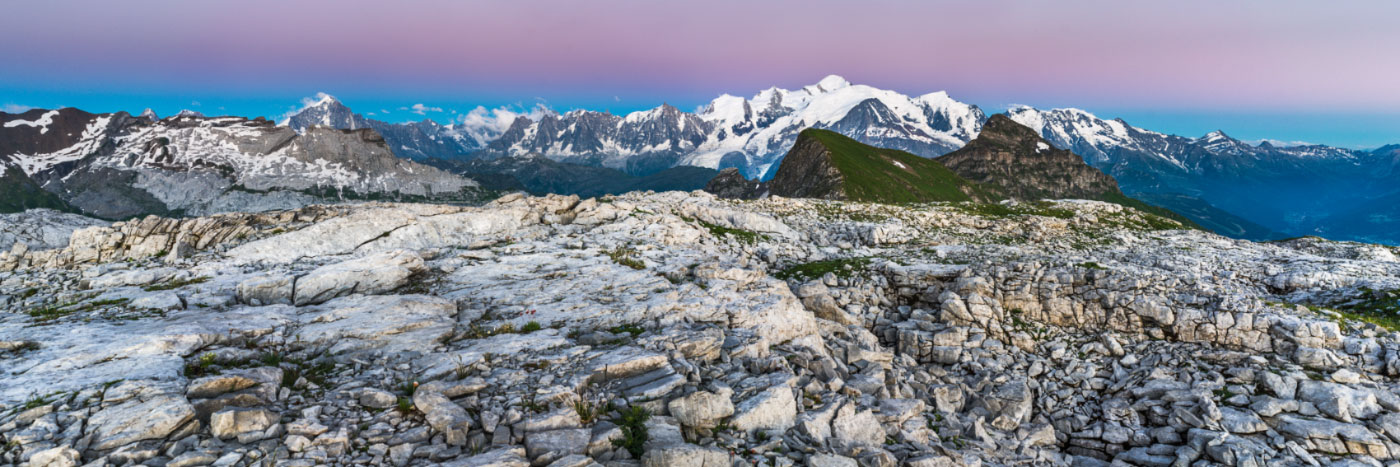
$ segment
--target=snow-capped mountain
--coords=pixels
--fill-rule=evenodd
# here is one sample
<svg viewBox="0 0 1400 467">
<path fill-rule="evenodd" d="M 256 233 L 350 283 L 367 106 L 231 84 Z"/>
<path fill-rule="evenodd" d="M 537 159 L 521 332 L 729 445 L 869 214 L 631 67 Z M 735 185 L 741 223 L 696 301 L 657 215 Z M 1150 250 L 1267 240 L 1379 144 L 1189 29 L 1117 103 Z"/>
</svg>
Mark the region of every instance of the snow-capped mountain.
<svg viewBox="0 0 1400 467">
<path fill-rule="evenodd" d="M 538 153 L 555 160 L 612 167 L 635 173 L 647 173 L 682 164 L 716 169 L 736 166 L 751 177 L 765 174 L 780 159 L 803 129 L 814 127 L 835 130 L 868 144 L 906 150 L 929 158 L 955 150 L 975 136 L 986 116 L 975 106 L 955 101 L 942 92 L 915 97 L 852 83 L 833 75 L 797 90 L 769 88 L 748 99 L 724 94 L 692 114 L 668 105 L 619 117 L 605 112 L 574 111 L 561 115 L 546 115 L 538 120 L 517 119 L 508 131 L 472 156 L 488 158 Z"/>
<path fill-rule="evenodd" d="M 1116 178 L 1125 192 L 1185 212 L 1191 209 L 1175 203 L 1199 204 L 1200 200 L 1278 232 L 1294 235 L 1326 234 L 1336 238 L 1348 238 L 1348 231 L 1323 220 L 1340 206 L 1359 204 L 1400 191 L 1400 173 L 1394 170 L 1395 162 L 1381 154 L 1319 145 L 1277 146 L 1266 141 L 1255 146 L 1218 131 L 1194 138 L 1158 133 L 1133 127 L 1121 119 L 1105 120 L 1078 109 L 1040 110 L 1022 106 L 1006 112 L 1014 120 L 1039 132 L 1048 142 L 1081 155 L 1086 161 Z M 1372 239 L 1397 242 L 1400 236 L 1387 238 L 1365 237 Z"/>
<path fill-rule="evenodd" d="M 311 126 L 300 133 L 261 118 L 223 117 L 209 118 L 183 113 L 157 121 L 120 112 L 113 114 L 92 114 L 72 108 L 53 110 L 36 109 L 20 114 L 0 113 L 0 154 L 6 154 L 5 171 L 20 173 L 79 210 L 98 217 L 117 218 L 146 214 L 200 213 L 288 208 L 339 197 L 452 197 L 476 186 L 465 178 L 395 157 L 381 136 L 370 129 L 344 130 Z"/>
<path fill-rule="evenodd" d="M 280 123 L 302 134 L 307 128 L 318 125 L 337 129 L 352 130 L 370 128 L 379 133 L 397 156 L 417 160 L 433 158 L 456 158 L 482 148 L 485 142 L 476 139 L 468 132 L 460 131 L 453 125 L 442 125 L 430 119 L 425 119 L 419 122 L 391 123 L 366 118 L 350 109 L 332 96 L 322 93 L 315 100 Z"/>
</svg>

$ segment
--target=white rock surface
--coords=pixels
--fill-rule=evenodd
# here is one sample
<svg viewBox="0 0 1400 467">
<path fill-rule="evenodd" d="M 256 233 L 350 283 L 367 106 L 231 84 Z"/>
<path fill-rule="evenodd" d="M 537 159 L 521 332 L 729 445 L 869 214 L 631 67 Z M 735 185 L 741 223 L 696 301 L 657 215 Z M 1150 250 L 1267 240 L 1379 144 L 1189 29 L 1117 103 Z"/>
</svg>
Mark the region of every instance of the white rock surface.
<svg viewBox="0 0 1400 467">
<path fill-rule="evenodd" d="M 730 203 L 699 193 L 652 193 L 593 199 L 508 196 L 481 207 L 374 203 L 174 220 L 154 217 L 75 230 L 66 248 L 0 252 L 0 404 L 20 409 L 0 411 L 0 463 L 203 465 L 270 462 L 289 465 L 733 465 L 1097 465 L 1389 463 L 1400 459 L 1400 334 L 1367 322 L 1400 296 L 1400 268 L 1390 247 L 1315 240 L 1251 243 L 1185 230 L 1155 230 L 1163 224 L 1116 205 L 1081 200 L 1007 207 L 1023 214 L 989 215 L 962 205 L 889 206 L 775 198 Z M 628 432 L 643 455 L 628 452 Z"/>
</svg>

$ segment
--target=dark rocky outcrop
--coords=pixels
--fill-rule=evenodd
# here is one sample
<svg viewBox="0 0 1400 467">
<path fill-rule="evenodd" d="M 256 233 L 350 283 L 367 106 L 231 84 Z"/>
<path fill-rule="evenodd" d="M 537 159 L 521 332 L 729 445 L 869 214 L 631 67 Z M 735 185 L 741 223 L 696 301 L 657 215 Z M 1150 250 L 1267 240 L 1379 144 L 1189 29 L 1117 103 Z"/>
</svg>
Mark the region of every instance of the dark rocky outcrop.
<svg viewBox="0 0 1400 467">
<path fill-rule="evenodd" d="M 1058 149 L 1048 143 L 1035 132 L 1003 115 L 999 114 L 989 118 L 978 137 L 961 149 L 935 159 L 963 177 L 978 183 L 998 186 L 1009 196 L 1023 200 L 1071 198 L 1078 199 L 1100 199 L 1106 194 L 1121 194 L 1116 181 L 1110 176 L 1086 164 L 1081 157 L 1067 150 Z"/>
</svg>

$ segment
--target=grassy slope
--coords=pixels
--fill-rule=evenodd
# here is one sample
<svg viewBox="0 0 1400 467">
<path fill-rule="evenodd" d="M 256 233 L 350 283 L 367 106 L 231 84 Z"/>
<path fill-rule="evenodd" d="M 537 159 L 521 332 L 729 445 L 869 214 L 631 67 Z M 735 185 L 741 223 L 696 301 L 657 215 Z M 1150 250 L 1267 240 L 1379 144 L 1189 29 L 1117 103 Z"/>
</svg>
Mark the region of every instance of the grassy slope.
<svg viewBox="0 0 1400 467">
<path fill-rule="evenodd" d="M 889 203 L 944 201 L 966 201 L 970 200 L 983 201 L 1000 200 L 1000 196 L 985 188 L 960 177 L 937 162 L 902 151 L 873 147 L 832 131 L 809 129 L 802 135 L 815 138 L 829 149 L 834 166 L 843 174 L 846 195 L 850 200 Z M 907 170 L 894 165 L 895 160 L 905 166 Z"/>
<path fill-rule="evenodd" d="M 44 190 L 26 176 L 16 167 L 9 167 L 4 175 L 0 175 L 0 213 L 17 212 L 35 208 L 47 208 L 65 211 L 73 211 L 72 207 L 55 195 Z"/>
</svg>

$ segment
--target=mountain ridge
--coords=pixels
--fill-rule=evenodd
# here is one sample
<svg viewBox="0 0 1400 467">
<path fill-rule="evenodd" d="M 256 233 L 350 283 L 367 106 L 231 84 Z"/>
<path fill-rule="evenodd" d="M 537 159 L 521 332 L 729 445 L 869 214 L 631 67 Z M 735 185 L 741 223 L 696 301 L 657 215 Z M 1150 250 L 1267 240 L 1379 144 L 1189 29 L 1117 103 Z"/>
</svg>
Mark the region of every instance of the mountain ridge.
<svg viewBox="0 0 1400 467">
<path fill-rule="evenodd" d="M 19 114 L 0 113 L 0 153 L 7 154 L 7 171 L 15 170 L 52 195 L 85 214 L 110 219 L 156 214 L 173 215 L 293 208 L 317 202 L 371 198 L 451 200 L 471 196 L 477 189 L 473 181 L 394 156 L 382 137 L 372 129 L 341 130 L 320 126 L 308 127 L 299 133 L 262 118 L 208 117 L 180 114 L 158 120 L 126 114 L 91 114 L 74 108 L 50 110 L 38 109 Z"/>
</svg>

